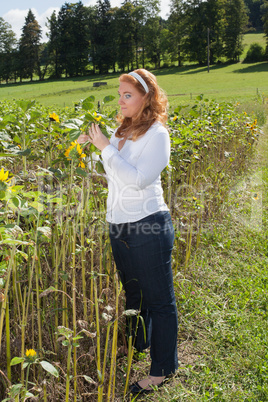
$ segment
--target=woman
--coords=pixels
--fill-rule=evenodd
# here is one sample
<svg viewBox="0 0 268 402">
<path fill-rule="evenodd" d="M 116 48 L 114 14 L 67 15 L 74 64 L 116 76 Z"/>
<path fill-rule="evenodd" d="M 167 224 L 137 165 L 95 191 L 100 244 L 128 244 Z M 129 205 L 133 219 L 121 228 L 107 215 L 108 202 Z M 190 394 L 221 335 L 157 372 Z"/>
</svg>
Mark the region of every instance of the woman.
<svg viewBox="0 0 268 402">
<path fill-rule="evenodd" d="M 109 223 L 110 237 L 114 259 L 126 294 L 126 308 L 139 310 L 143 319 L 133 320 L 128 330 L 136 335 L 135 348 L 140 351 L 149 346 L 152 362 L 149 376 L 131 385 L 130 390 L 133 394 L 153 392 L 155 386 L 161 386 L 165 378 L 176 371 L 178 367 L 177 348 L 177 312 L 171 266 L 171 255 L 174 238 L 174 232 L 169 211 L 163 199 L 160 175 L 169 162 L 170 144 L 168 132 L 164 125 L 167 119 L 167 99 L 157 84 L 156 77 L 145 69 L 140 69 L 120 76 L 119 101 L 122 116 L 119 120 L 121 124 L 109 141 L 102 133 L 98 126 L 93 124 L 87 135 L 82 134 L 77 141 L 81 143 L 89 141 L 101 150 L 102 158 L 108 181 L 107 219 Z"/>
</svg>

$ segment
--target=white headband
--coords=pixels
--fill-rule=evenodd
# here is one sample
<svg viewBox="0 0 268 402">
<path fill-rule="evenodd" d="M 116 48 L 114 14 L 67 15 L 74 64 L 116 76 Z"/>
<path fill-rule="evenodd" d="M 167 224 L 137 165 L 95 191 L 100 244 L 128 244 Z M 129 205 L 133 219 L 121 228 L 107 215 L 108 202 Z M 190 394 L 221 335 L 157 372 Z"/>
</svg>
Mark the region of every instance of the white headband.
<svg viewBox="0 0 268 402">
<path fill-rule="evenodd" d="M 140 75 L 135 72 L 130 72 L 129 75 L 133 76 L 135 78 L 140 82 L 144 89 L 147 94 L 149 91 L 149 89 L 145 81 Z"/>
</svg>

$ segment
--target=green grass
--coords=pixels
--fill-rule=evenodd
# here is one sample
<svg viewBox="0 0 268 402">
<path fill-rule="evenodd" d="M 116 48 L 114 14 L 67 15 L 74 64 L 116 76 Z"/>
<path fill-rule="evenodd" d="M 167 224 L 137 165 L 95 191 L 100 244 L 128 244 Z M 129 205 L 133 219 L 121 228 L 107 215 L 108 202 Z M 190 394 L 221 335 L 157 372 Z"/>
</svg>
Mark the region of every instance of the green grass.
<svg viewBox="0 0 268 402">
<path fill-rule="evenodd" d="M 257 93 L 264 97 L 268 98 L 268 82 L 267 78 L 268 66 L 267 62 L 251 64 L 235 63 L 237 64 L 220 64 L 211 66 L 209 74 L 206 66 L 202 67 L 194 65 L 184 66 L 180 68 L 176 67 L 153 71 L 157 75 L 160 86 L 165 90 L 168 95 L 171 108 L 179 104 L 192 101 L 196 96 L 202 93 L 207 97 L 215 99 L 219 101 L 225 100 L 245 102 L 251 101 L 256 97 Z M 44 106 L 59 107 L 69 107 L 90 95 L 95 95 L 96 102 L 108 95 L 113 95 L 117 97 L 110 106 L 115 107 L 117 104 L 118 74 L 109 74 L 102 76 L 90 76 L 81 78 L 63 79 L 56 81 L 51 81 L 17 84 L 1 85 L 0 100 L 23 99 L 35 99 Z M 251 43 L 257 42 L 265 46 L 265 41 L 264 34 L 246 34 L 244 39 L 245 47 L 243 58 Z M 97 88 L 93 88 L 94 81 L 106 81 L 108 85 Z"/>
<path fill-rule="evenodd" d="M 256 43 L 257 43 L 263 47 L 264 48 L 265 48 L 266 44 L 265 34 L 261 33 L 248 33 L 246 34 L 245 34 L 243 42 L 244 46 L 244 51 L 241 57 L 241 61 L 242 60 L 244 59 L 249 48 L 251 44 Z"/>
<path fill-rule="evenodd" d="M 171 75 L 166 74 L 165 76 L 159 75 L 159 83 L 167 92 L 170 97 L 171 104 L 181 103 L 181 101 L 190 100 L 197 95 L 201 93 L 208 97 L 220 101 L 224 100 L 237 101 L 252 99 L 258 92 L 267 96 L 268 92 L 268 83 L 266 78 L 268 70 L 268 63 L 246 64 L 237 63 L 228 65 L 217 65 L 211 66 L 209 74 L 206 67 L 183 67 L 174 71 Z"/>
<path fill-rule="evenodd" d="M 70 79 L 63 79 L 55 81 L 48 81 L 18 84 L 2 85 L 0 97 L 0 100 L 25 99 L 35 99 L 44 106 L 55 105 L 59 107 L 71 106 L 76 103 L 90 95 L 94 95 L 97 101 L 103 99 L 104 96 L 117 93 L 117 87 L 118 79 L 111 75 L 106 77 L 94 76 Z M 93 83 L 96 81 L 106 81 L 108 85 L 104 87 L 97 88 L 93 88 Z"/>
<path fill-rule="evenodd" d="M 258 93 L 268 98 L 268 83 L 267 79 L 268 65 L 267 61 L 262 63 L 218 65 L 211 66 L 209 74 L 206 67 L 192 66 L 176 67 L 154 71 L 157 76 L 160 86 L 165 90 L 169 97 L 170 105 L 175 106 L 182 103 L 189 102 L 201 93 L 208 97 L 220 101 L 224 100 L 237 101 L 245 101 L 253 99 Z M 40 103 L 45 106 L 69 107 L 90 95 L 94 95 L 96 100 L 101 100 L 108 95 L 113 95 L 117 97 L 118 83 L 118 75 L 109 75 L 107 76 L 93 76 L 82 78 L 19 84 L 2 85 L 0 96 L 0 100 L 23 99 L 35 99 Z M 93 81 L 106 81 L 108 85 L 97 88 L 93 88 Z M 117 101 L 115 100 L 111 106 L 115 106 Z"/>
</svg>

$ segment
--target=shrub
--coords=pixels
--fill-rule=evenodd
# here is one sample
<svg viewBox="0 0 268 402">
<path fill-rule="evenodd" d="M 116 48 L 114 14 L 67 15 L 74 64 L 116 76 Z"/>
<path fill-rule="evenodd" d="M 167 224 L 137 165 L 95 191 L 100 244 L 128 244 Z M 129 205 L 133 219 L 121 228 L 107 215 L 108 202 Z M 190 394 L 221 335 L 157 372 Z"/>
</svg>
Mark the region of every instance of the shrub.
<svg viewBox="0 0 268 402">
<path fill-rule="evenodd" d="M 250 46 L 249 50 L 247 52 L 246 59 L 245 57 L 244 62 L 259 62 L 264 61 L 265 57 L 265 50 L 260 44 L 256 43 L 252 43 Z"/>
</svg>

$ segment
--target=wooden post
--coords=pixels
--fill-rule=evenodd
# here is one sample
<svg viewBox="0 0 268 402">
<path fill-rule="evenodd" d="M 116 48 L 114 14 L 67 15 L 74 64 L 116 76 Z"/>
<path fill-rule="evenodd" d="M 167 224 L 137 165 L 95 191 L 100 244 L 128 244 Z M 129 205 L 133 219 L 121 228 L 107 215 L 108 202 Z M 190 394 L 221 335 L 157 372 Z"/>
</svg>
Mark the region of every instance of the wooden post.
<svg viewBox="0 0 268 402">
<path fill-rule="evenodd" d="M 209 36 L 210 30 L 211 29 L 207 28 L 207 70 L 209 74 L 210 68 L 210 64 L 209 66 L 210 62 L 210 41 Z"/>
</svg>

